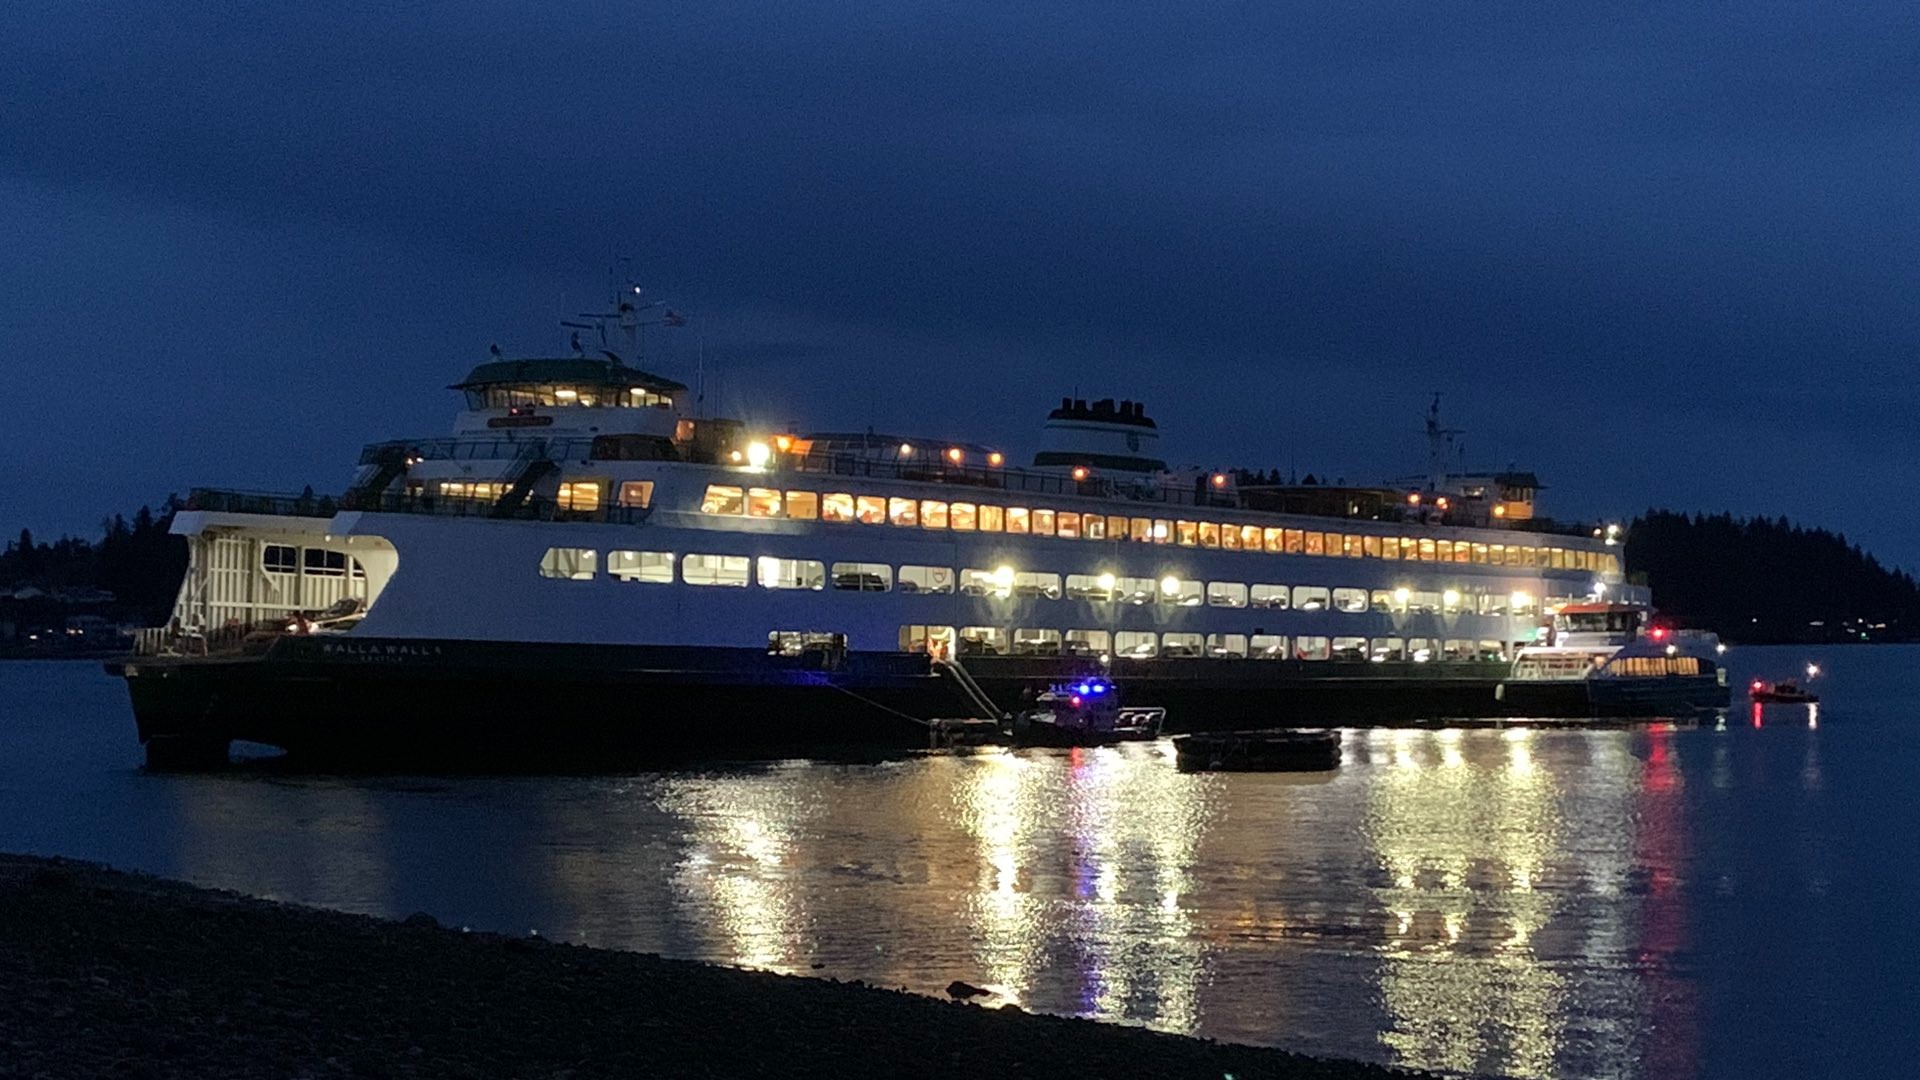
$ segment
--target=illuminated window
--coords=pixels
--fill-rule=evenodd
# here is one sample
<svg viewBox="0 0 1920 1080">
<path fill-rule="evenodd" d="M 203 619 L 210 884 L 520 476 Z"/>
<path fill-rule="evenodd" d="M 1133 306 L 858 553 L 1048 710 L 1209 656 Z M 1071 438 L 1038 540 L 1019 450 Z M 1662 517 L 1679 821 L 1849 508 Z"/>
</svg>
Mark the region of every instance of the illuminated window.
<svg viewBox="0 0 1920 1080">
<path fill-rule="evenodd" d="M 751 561 L 747 556 L 703 554 L 687 554 L 682 560 L 682 579 L 685 584 L 708 586 L 745 587 L 749 585 L 751 577 Z"/>
<path fill-rule="evenodd" d="M 915 527 L 918 522 L 918 503 L 914 499 L 896 497 L 889 499 L 888 519 L 893 526 Z"/>
<path fill-rule="evenodd" d="M 861 495 L 855 499 L 855 517 L 858 522 L 869 525 L 878 525 L 885 524 L 887 519 L 887 506 L 885 497 Z"/>
<path fill-rule="evenodd" d="M 1168 658 L 1181 657 L 1198 657 L 1204 655 L 1205 641 L 1203 635 L 1196 633 L 1171 632 L 1163 635 L 1161 645 L 1161 655 Z"/>
<path fill-rule="evenodd" d="M 674 557 L 671 552 L 658 552 L 623 550 L 609 551 L 607 569 L 610 576 L 620 581 L 642 583 L 671 583 L 673 579 Z"/>
<path fill-rule="evenodd" d="M 1249 656 L 1254 659 L 1273 660 L 1287 658 L 1287 637 L 1279 635 L 1255 634 L 1250 637 L 1249 648 Z"/>
<path fill-rule="evenodd" d="M 1208 582 L 1206 590 L 1206 601 L 1209 606 L 1232 608 L 1242 608 L 1248 605 L 1248 587 L 1245 583 L 1229 582 Z"/>
<path fill-rule="evenodd" d="M 1103 540 L 1107 538 L 1110 521 L 1118 521 L 1124 530 L 1125 518 L 1109 518 L 1103 515 L 1089 513 L 1084 515 L 1082 521 L 1082 533 L 1084 538 L 1090 540 Z M 1119 538 L 1125 538 L 1123 530 Z"/>
<path fill-rule="evenodd" d="M 1339 557 L 1344 554 L 1343 545 L 1343 537 L 1340 533 L 1325 533 L 1325 554 L 1330 557 Z"/>
<path fill-rule="evenodd" d="M 1477 644 L 1477 659 L 1483 662 L 1505 662 L 1508 658 L 1504 643 L 1496 640 L 1480 640 Z"/>
<path fill-rule="evenodd" d="M 1079 538 L 1081 529 L 1081 515 L 1073 512 L 1059 512 L 1056 517 L 1056 535 L 1062 538 L 1074 539 Z"/>
<path fill-rule="evenodd" d="M 1359 558 L 1363 556 L 1362 537 L 1351 534 L 1342 534 L 1342 555 L 1351 558 Z"/>
<path fill-rule="evenodd" d="M 949 523 L 949 504 L 943 501 L 931 500 L 923 500 L 920 504 L 920 523 L 926 529 L 946 529 Z"/>
<path fill-rule="evenodd" d="M 1129 519 L 1128 536 L 1136 542 L 1148 543 L 1153 541 L 1154 537 L 1153 523 L 1151 519 L 1135 517 Z"/>
<path fill-rule="evenodd" d="M 1241 546 L 1243 550 L 1252 551 L 1259 551 L 1262 547 L 1262 529 L 1258 526 L 1247 525 L 1240 527 Z"/>
<path fill-rule="evenodd" d="M 1061 651 L 1062 635 L 1058 630 L 1041 628 L 1017 628 L 1013 631 L 1012 644 L 1013 655 L 1059 656 Z"/>
<path fill-rule="evenodd" d="M 1403 606 L 1398 606 L 1394 590 L 1373 590 L 1370 594 L 1370 610 L 1376 613 L 1391 613 L 1404 610 Z"/>
<path fill-rule="evenodd" d="M 1277 584 L 1253 584 L 1250 590 L 1250 602 L 1252 607 L 1265 609 L 1284 610 L 1290 608 L 1290 591 L 1288 586 Z"/>
<path fill-rule="evenodd" d="M 1031 517 L 1028 509 L 1021 507 L 1007 507 L 1006 512 L 1006 533 L 1020 535 L 1031 533 Z"/>
<path fill-rule="evenodd" d="M 979 626 L 968 626 L 960 629 L 960 652 L 964 655 L 1000 655 L 1005 653 L 1008 647 L 1006 631 L 1000 628 Z"/>
<path fill-rule="evenodd" d="M 553 579 L 590 580 L 596 575 L 597 555 L 593 549 L 556 547 L 547 549 L 540 562 L 540 576 Z"/>
<path fill-rule="evenodd" d="M 1302 636 L 1294 639 L 1294 658 L 1305 661 L 1324 661 L 1329 659 L 1331 654 L 1331 644 L 1328 638 L 1323 636 Z"/>
<path fill-rule="evenodd" d="M 1130 538 L 1130 521 L 1127 517 L 1118 515 L 1107 515 L 1106 520 L 1107 539 L 1116 540 L 1125 540 Z"/>
<path fill-rule="evenodd" d="M 1156 544 L 1166 544 L 1172 542 L 1174 534 L 1172 522 L 1166 519 L 1153 519 L 1151 529 L 1151 541 Z"/>
<path fill-rule="evenodd" d="M 1207 548 L 1218 548 L 1220 544 L 1220 526 L 1213 522 L 1203 522 L 1198 525 L 1198 542 L 1200 547 Z"/>
<path fill-rule="evenodd" d="M 1424 663 L 1436 659 L 1438 655 L 1438 643 L 1435 639 L 1419 638 L 1409 638 L 1407 644 L 1407 653 L 1410 660 L 1417 663 Z"/>
<path fill-rule="evenodd" d="M 1507 552 L 1506 564 L 1510 566 L 1519 566 L 1524 564 L 1523 551 L 1519 545 L 1508 545 Z"/>
<path fill-rule="evenodd" d="M 1335 661 L 1350 662 L 1363 662 L 1368 660 L 1367 642 L 1365 638 L 1359 637 L 1341 636 L 1332 639 L 1330 647 L 1330 658 Z"/>
<path fill-rule="evenodd" d="M 1325 587 L 1304 585 L 1293 588 L 1292 605 L 1295 610 L 1315 611 L 1326 609 L 1330 601 L 1330 591 Z"/>
<path fill-rule="evenodd" d="M 892 569 L 887 564 L 875 563 L 837 562 L 832 564 L 832 583 L 834 589 L 843 591 L 876 592 L 890 591 L 892 581 Z"/>
<path fill-rule="evenodd" d="M 905 593 L 948 594 L 954 593 L 955 583 L 954 571 L 948 567 L 904 565 L 899 568 L 898 581 L 898 591 Z"/>
<path fill-rule="evenodd" d="M 1446 639 L 1441 658 L 1447 662 L 1465 662 L 1474 658 L 1474 644 L 1471 640 L 1459 639 Z"/>
<path fill-rule="evenodd" d="M 1237 526 L 1229 525 L 1220 525 L 1220 546 L 1222 550 L 1240 550 L 1240 534 Z"/>
<path fill-rule="evenodd" d="M 1385 560 L 1399 560 L 1401 552 L 1400 539 L 1395 537 L 1382 537 L 1380 557 Z"/>
<path fill-rule="evenodd" d="M 1140 577 L 1122 577 L 1117 579 L 1114 591 L 1114 598 L 1122 602 L 1135 605 L 1145 605 L 1153 602 L 1158 594 L 1159 588 L 1157 579 Z"/>
<path fill-rule="evenodd" d="M 1046 536 L 1054 536 L 1055 514 L 1053 510 L 1036 508 L 1032 512 L 1031 530 L 1033 535 Z"/>
<path fill-rule="evenodd" d="M 1119 581 L 1111 575 L 1074 574 L 1066 576 L 1065 587 L 1065 595 L 1069 600 L 1110 601 Z"/>
<path fill-rule="evenodd" d="M 800 520 L 813 520 L 820 515 L 820 496 L 812 492 L 788 491 L 785 502 L 787 516 L 791 519 Z"/>
<path fill-rule="evenodd" d="M 949 522 L 952 529 L 956 531 L 974 531 L 978 526 L 979 515 L 977 506 L 971 503 L 963 502 L 955 502 L 951 504 Z"/>
<path fill-rule="evenodd" d="M 293 574 L 298 571 L 298 549 L 292 546 L 282 545 L 266 545 L 262 551 L 263 568 L 267 573 Z"/>
<path fill-rule="evenodd" d="M 1282 529 L 1270 527 L 1262 530 L 1262 536 L 1263 548 L 1266 552 L 1278 554 L 1284 552 L 1284 533 Z"/>
<path fill-rule="evenodd" d="M 1319 556 L 1325 553 L 1323 534 L 1318 532 L 1308 532 L 1305 536 L 1306 546 L 1305 554 L 1313 556 Z"/>
<path fill-rule="evenodd" d="M 599 510 L 601 503 L 601 482 L 578 480 L 560 483 L 557 504 L 560 510 L 578 512 L 590 512 Z"/>
<path fill-rule="evenodd" d="M 1135 659 L 1152 658 L 1158 655 L 1158 639 L 1155 633 L 1148 631 L 1119 631 L 1115 637 L 1115 656 Z"/>
<path fill-rule="evenodd" d="M 1363 545 L 1363 556 L 1369 558 L 1380 558 L 1382 553 L 1381 538 L 1377 536 L 1365 536 L 1362 541 Z"/>
<path fill-rule="evenodd" d="M 1397 637 L 1372 638 L 1369 659 L 1374 662 L 1404 662 L 1407 658 L 1405 640 Z"/>
<path fill-rule="evenodd" d="M 1107 630 L 1069 629 L 1065 634 L 1063 649 L 1065 655 L 1080 657 L 1095 657 L 1109 653 L 1111 636 Z"/>
<path fill-rule="evenodd" d="M 955 633 L 952 626 L 922 625 L 905 625 L 900 628 L 899 643 L 901 651 L 911 653 L 932 653 L 952 656 Z"/>
<path fill-rule="evenodd" d="M 1472 561 L 1471 545 L 1465 541 L 1456 541 L 1454 547 L 1454 563 L 1468 563 Z"/>
<path fill-rule="evenodd" d="M 968 568 L 962 570 L 960 576 L 960 592 L 964 596 L 1005 598 L 1010 596 L 1013 588 L 1014 576 L 1010 569 L 1005 573 L 995 570 Z"/>
<path fill-rule="evenodd" d="M 1247 656 L 1248 640 L 1244 634 L 1211 634 L 1206 637 L 1205 655 L 1211 658 L 1222 658 L 1243 659 Z"/>
<path fill-rule="evenodd" d="M 1355 588 L 1334 588 L 1332 596 L 1332 602 L 1334 610 L 1347 613 L 1358 613 L 1369 610 L 1369 598 L 1366 590 Z"/>
<path fill-rule="evenodd" d="M 1003 507 L 995 505 L 982 505 L 979 509 L 979 530 L 985 532 L 1000 532 L 1006 530 L 1006 513 Z"/>
<path fill-rule="evenodd" d="M 778 489 L 757 488 L 749 488 L 747 495 L 747 512 L 749 517 L 778 518 L 783 516 L 783 495 Z"/>
<path fill-rule="evenodd" d="M 1199 524 L 1193 521 L 1175 520 L 1176 543 L 1181 546 L 1197 546 L 1199 542 Z"/>
<path fill-rule="evenodd" d="M 621 481 L 618 490 L 617 505 L 623 508 L 644 508 L 650 506 L 654 485 L 654 481 L 642 480 L 640 481 Z"/>
<path fill-rule="evenodd" d="M 1062 597 L 1061 578 L 1059 574 L 1035 572 L 1018 572 L 1014 575 L 1013 594 L 1020 597 L 1056 600 Z"/>
<path fill-rule="evenodd" d="M 1419 561 L 1428 562 L 1435 561 L 1437 546 L 1435 540 L 1428 538 L 1422 538 L 1418 540 L 1417 555 Z"/>
<path fill-rule="evenodd" d="M 825 569 L 820 561 L 790 559 L 762 556 L 757 560 L 758 582 L 765 589 L 779 589 L 822 590 L 825 583 Z"/>
<path fill-rule="evenodd" d="M 1434 552 L 1434 560 L 1441 562 L 1451 562 L 1453 557 L 1452 542 L 1447 540 L 1437 540 L 1433 542 Z"/>
<path fill-rule="evenodd" d="M 1205 599 L 1203 583 L 1199 581 L 1166 577 L 1159 582 L 1158 594 L 1160 602 L 1174 606 L 1189 607 L 1201 606 Z"/>
<path fill-rule="evenodd" d="M 700 509 L 703 514 L 730 515 L 744 514 L 745 506 L 745 494 L 743 489 L 739 487 L 720 485 L 709 485 L 703 498 Z"/>
<path fill-rule="evenodd" d="M 1498 544 L 1493 544 L 1489 546 L 1489 557 L 1488 562 L 1497 565 L 1504 564 L 1506 555 L 1506 549 L 1504 545 Z"/>
<path fill-rule="evenodd" d="M 1303 554 L 1305 550 L 1304 531 L 1295 529 L 1286 529 L 1285 534 L 1285 550 L 1287 554 Z"/>
<path fill-rule="evenodd" d="M 856 520 L 854 496 L 846 493 L 827 493 L 821 500 L 821 519 L 827 522 L 850 523 Z"/>
</svg>

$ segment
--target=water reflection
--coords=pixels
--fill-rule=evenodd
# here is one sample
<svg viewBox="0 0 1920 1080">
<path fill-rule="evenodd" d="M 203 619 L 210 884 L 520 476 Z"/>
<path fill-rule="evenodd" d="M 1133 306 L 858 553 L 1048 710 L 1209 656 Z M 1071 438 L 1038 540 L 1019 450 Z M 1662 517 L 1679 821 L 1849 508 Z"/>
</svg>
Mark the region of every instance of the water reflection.
<svg viewBox="0 0 1920 1080">
<path fill-rule="evenodd" d="M 387 782 L 255 777 L 152 781 L 173 800 L 179 864 L 191 879 L 338 907 L 399 915 L 425 907 L 459 922 L 792 973 L 815 973 L 937 993 L 953 978 L 988 986 L 1027 1008 L 1451 1071 L 1528 1077 L 1685 1075 L 1695 1067 L 1695 984 L 1672 970 L 1688 942 L 1683 868 L 1692 858 L 1677 732 L 1659 728 L 1634 732 L 1386 731 L 1348 733 L 1346 766 L 1330 775 L 1180 774 L 1163 745 L 1060 752 L 989 751 L 861 766 L 792 762 L 746 770 L 573 780 Z M 1698 774 L 1717 791 L 1737 782 L 1725 733 L 1700 732 Z M 1803 791 L 1820 789 L 1818 749 L 1810 744 L 1797 762 Z"/>
</svg>

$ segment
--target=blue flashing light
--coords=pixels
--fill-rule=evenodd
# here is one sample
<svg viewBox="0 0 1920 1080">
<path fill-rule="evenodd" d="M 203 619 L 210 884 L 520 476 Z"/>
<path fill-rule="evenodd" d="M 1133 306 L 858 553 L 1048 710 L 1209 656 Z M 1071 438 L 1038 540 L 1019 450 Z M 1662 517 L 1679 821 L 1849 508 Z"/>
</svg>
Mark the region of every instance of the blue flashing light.
<svg viewBox="0 0 1920 1080">
<path fill-rule="evenodd" d="M 1091 692 L 1096 695 L 1105 693 L 1108 688 L 1105 684 L 1097 683 L 1091 684 Z"/>
<path fill-rule="evenodd" d="M 1091 692 L 1091 686 L 1084 682 L 1079 684 L 1074 688 L 1077 693 L 1084 695 Z"/>
</svg>

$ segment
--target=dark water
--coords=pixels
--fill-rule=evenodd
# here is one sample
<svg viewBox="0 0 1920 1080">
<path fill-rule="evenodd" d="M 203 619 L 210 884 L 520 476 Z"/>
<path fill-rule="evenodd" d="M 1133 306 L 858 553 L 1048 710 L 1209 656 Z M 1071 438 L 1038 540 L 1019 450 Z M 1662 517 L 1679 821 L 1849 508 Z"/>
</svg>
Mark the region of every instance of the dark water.
<svg viewBox="0 0 1920 1080">
<path fill-rule="evenodd" d="M 1913 728 L 1920 648 L 1825 650 L 1822 707 L 1769 710 L 1761 726 L 1737 709 L 1721 730 L 1349 732 L 1346 764 L 1333 776 L 1179 775 L 1162 747 L 937 757 L 874 765 L 787 763 L 733 770 L 604 778 L 357 779 L 250 773 L 188 777 L 143 774 L 122 689 L 92 664 L 0 664 L 0 849 L 71 855 L 279 898 L 393 916 L 423 909 L 455 923 L 936 992 L 953 978 L 994 985 L 1027 1007 L 1341 1056 L 1511 1076 L 1777 1077 L 1920 1074 L 1915 909 L 1920 900 L 1920 758 Z M 1807 651 L 1735 649 L 1736 673 L 1795 674 Z"/>
</svg>

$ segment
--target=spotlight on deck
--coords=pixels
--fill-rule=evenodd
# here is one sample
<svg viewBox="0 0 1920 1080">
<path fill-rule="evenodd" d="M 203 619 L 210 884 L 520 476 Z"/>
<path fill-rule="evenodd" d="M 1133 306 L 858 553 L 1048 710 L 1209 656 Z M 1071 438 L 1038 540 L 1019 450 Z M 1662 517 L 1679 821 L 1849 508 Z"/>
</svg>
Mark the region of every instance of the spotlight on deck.
<svg viewBox="0 0 1920 1080">
<path fill-rule="evenodd" d="M 1170 597 L 1178 593 L 1180 585 L 1179 579 L 1171 575 L 1162 578 L 1160 582 L 1160 589 L 1163 594 Z"/>
<path fill-rule="evenodd" d="M 1004 463 L 1004 455 L 998 451 L 992 451 L 987 456 L 987 461 L 990 466 L 999 467 Z"/>
<path fill-rule="evenodd" d="M 749 443 L 746 452 L 747 464 L 752 468 L 759 469 L 764 468 L 771 457 L 771 449 L 765 442 L 756 441 Z"/>
</svg>

